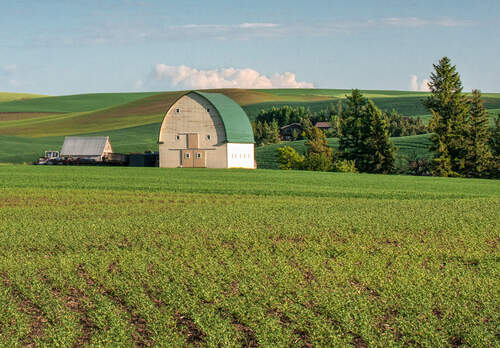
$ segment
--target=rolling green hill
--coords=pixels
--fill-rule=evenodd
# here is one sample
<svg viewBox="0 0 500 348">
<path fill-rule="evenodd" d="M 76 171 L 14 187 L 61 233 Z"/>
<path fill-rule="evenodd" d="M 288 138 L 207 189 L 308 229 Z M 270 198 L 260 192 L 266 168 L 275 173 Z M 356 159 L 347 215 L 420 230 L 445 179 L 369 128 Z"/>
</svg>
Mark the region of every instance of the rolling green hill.
<svg viewBox="0 0 500 348">
<path fill-rule="evenodd" d="M 25 100 L 34 98 L 38 98 L 47 97 L 44 95 L 33 94 L 21 93 L 0 92 L 0 102 L 5 102 L 17 100 Z"/>
<path fill-rule="evenodd" d="M 79 95 L 46 97 L 23 94 L 0 93 L 0 162 L 22 163 L 31 161 L 39 157 L 46 150 L 60 148 L 64 135 L 109 135 L 116 152 L 141 152 L 145 150 L 157 150 L 157 136 L 160 124 L 166 111 L 176 99 L 186 92 L 171 92 L 83 94 Z M 221 89 L 205 91 L 223 93 L 238 102 L 246 111 L 250 119 L 254 119 L 260 110 L 284 105 L 305 106 L 315 113 L 349 94 L 351 90 L 331 89 L 283 89 L 263 90 Z M 405 115 L 429 118 L 428 112 L 420 102 L 427 94 L 422 92 L 365 90 L 364 94 L 372 99 L 382 109 L 390 110 L 394 109 Z M 402 151 L 422 153 L 424 146 L 420 141 L 423 137 L 416 142 L 411 137 L 407 140 L 393 139 Z M 257 149 L 257 158 L 259 166 L 266 168 L 275 168 L 269 160 L 275 152 L 275 147 Z M 492 116 L 500 112 L 500 94 L 496 93 L 484 94 L 485 105 Z"/>
</svg>

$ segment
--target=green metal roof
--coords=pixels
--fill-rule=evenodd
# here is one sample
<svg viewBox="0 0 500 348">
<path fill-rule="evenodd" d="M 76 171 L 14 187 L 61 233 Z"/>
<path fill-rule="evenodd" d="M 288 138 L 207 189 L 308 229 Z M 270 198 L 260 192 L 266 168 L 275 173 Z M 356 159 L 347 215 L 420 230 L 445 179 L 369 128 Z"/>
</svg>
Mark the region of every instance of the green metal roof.
<svg viewBox="0 0 500 348">
<path fill-rule="evenodd" d="M 234 143 L 255 143 L 252 126 L 244 110 L 233 100 L 223 94 L 217 93 L 209 93 L 194 91 L 193 92 L 205 98 L 216 108 L 222 119 L 226 133 L 227 142 Z"/>
</svg>

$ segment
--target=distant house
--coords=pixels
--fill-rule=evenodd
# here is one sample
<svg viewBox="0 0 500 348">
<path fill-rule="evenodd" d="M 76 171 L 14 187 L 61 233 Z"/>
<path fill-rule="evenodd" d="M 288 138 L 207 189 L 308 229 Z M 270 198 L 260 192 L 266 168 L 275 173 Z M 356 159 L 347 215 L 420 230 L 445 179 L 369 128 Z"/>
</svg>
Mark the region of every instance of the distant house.
<svg viewBox="0 0 500 348">
<path fill-rule="evenodd" d="M 101 161 L 109 156 L 113 151 L 108 136 L 95 137 L 73 136 L 66 136 L 60 154 L 60 158 L 72 158 L 89 159 L 97 161 Z"/>
<path fill-rule="evenodd" d="M 291 123 L 293 124 L 286 125 L 280 128 L 280 136 L 281 140 L 286 140 L 284 141 L 290 140 L 294 140 L 294 132 L 300 135 L 302 132 L 302 125 L 299 123 Z"/>
<path fill-rule="evenodd" d="M 332 129 L 332 127 L 330 123 L 326 121 L 318 121 L 320 122 L 316 122 L 315 127 L 316 127 L 324 131 Z"/>
</svg>

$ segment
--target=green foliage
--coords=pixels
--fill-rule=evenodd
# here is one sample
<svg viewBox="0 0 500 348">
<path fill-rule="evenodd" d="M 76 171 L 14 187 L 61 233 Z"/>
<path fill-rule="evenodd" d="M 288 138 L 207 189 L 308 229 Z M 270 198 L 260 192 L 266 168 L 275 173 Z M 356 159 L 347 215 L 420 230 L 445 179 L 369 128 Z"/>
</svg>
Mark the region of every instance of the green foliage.
<svg viewBox="0 0 500 348">
<path fill-rule="evenodd" d="M 467 135 L 468 149 L 466 157 L 465 172 L 467 176 L 478 177 L 488 177 L 493 174 L 494 158 L 490 148 L 490 144 L 491 136 L 489 126 L 489 118 L 481 99 L 481 94 L 479 90 L 474 90 L 471 98 L 469 102 L 470 108 L 470 112 L 468 122 L 468 131 Z"/>
<path fill-rule="evenodd" d="M 330 156 L 326 153 L 322 153 L 310 152 L 305 157 L 303 169 L 311 171 L 331 171 L 333 167 L 332 156 Z"/>
<path fill-rule="evenodd" d="M 394 159 L 395 149 L 389 139 L 386 123 L 380 110 L 369 100 L 363 97 L 360 91 L 356 89 L 347 98 L 347 107 L 343 114 L 343 120 L 341 130 L 341 136 L 339 140 L 339 154 L 342 159 L 354 161 L 359 172 L 377 173 L 392 173 L 394 170 Z"/>
<path fill-rule="evenodd" d="M 279 143 L 280 139 L 280 130 L 278 124 L 276 120 L 272 120 L 269 124 L 267 121 L 261 122 L 262 121 L 253 122 L 252 125 L 254 131 L 254 135 L 255 141 L 258 146 L 260 145 L 271 144 Z"/>
<path fill-rule="evenodd" d="M 332 171 L 336 172 L 345 173 L 357 173 L 358 171 L 355 165 L 355 162 L 351 160 L 336 160 L 333 162 L 333 166 Z"/>
<path fill-rule="evenodd" d="M 494 180 L 430 178 L 295 171 L 202 170 L 139 168 L 0 166 L 0 339 L 3 346 L 24 346 L 35 340 L 37 346 L 158 346 L 241 347 L 249 343 L 261 347 L 316 346 L 346 347 L 356 345 L 379 347 L 405 346 L 448 347 L 458 342 L 471 347 L 497 346 L 499 269 L 498 228 L 499 182 Z"/>
<path fill-rule="evenodd" d="M 386 112 L 383 113 L 384 118 L 388 127 L 388 131 L 391 137 L 408 136 L 413 135 L 424 134 L 429 133 L 429 130 L 420 117 L 412 117 L 404 116 L 399 113 L 395 110 L 392 110 L 390 113 Z"/>
<path fill-rule="evenodd" d="M 302 107 L 294 107 L 287 105 L 280 107 L 273 107 L 269 110 L 261 110 L 259 114 L 256 119 L 256 121 L 264 123 L 265 122 L 269 123 L 276 121 L 279 127 L 282 127 L 289 124 L 294 123 L 300 122 L 304 118 L 309 118 L 312 116 L 311 112 L 308 108 Z"/>
<path fill-rule="evenodd" d="M 321 130 L 316 127 L 310 127 L 306 129 L 306 134 L 307 140 L 305 143 L 306 149 L 307 147 L 306 156 L 304 162 L 304 169 L 308 170 L 317 171 L 330 171 L 332 168 L 333 155 L 333 151 L 331 147 L 329 147 L 328 142 L 325 135 Z"/>
<path fill-rule="evenodd" d="M 430 149 L 435 153 L 433 161 L 434 165 L 433 175 L 444 176 L 462 176 L 466 173 L 467 141 L 467 137 L 468 127 L 467 120 L 469 109 L 469 105 L 465 96 L 462 92 L 462 84 L 458 73 L 448 57 L 443 57 L 438 64 L 433 64 L 435 71 L 431 74 L 429 86 L 432 94 L 425 100 L 424 105 L 429 109 L 432 114 L 432 119 L 430 123 L 430 128 L 433 133 L 432 138 L 433 144 Z"/>
<path fill-rule="evenodd" d="M 304 156 L 297 153 L 297 152 L 294 148 L 289 146 L 281 147 L 277 148 L 278 154 L 278 161 L 280 164 L 279 168 L 283 170 L 293 170 L 291 169 L 299 170 L 303 168 L 304 164 Z"/>
</svg>

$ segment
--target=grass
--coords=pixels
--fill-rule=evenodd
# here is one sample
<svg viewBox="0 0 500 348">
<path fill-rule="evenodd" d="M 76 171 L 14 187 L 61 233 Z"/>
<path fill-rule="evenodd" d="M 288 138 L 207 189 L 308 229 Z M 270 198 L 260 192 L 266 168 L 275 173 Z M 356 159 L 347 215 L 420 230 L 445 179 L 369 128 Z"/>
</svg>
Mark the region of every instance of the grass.
<svg viewBox="0 0 500 348">
<path fill-rule="evenodd" d="M 8 102 L 0 103 L 0 112 L 43 112 L 52 113 L 79 112 L 90 111 L 115 106 L 151 96 L 157 93 L 153 92 L 146 93 L 112 93 L 90 94 L 73 95 L 41 98 L 22 100 L 17 100 Z"/>
<path fill-rule="evenodd" d="M 427 133 L 423 135 L 420 135 L 390 138 L 391 140 L 398 150 L 396 155 L 400 157 L 403 156 L 411 158 L 430 158 L 431 154 L 428 149 L 430 144 L 430 137 Z M 298 153 L 304 154 L 306 151 L 305 140 L 300 140 L 298 141 L 292 141 L 282 142 L 278 144 L 274 144 L 256 147 L 255 153 L 255 157 L 259 168 L 264 169 L 278 169 L 279 165 L 277 162 L 277 147 L 290 146 L 297 150 Z M 330 146 L 334 148 L 338 147 L 338 138 L 329 138 L 328 141 Z"/>
<path fill-rule="evenodd" d="M 498 346 L 500 257 L 499 220 L 500 187 L 498 181 L 255 170 L 172 170 L 137 168 L 0 166 L 0 342 L 4 345 L 70 346 L 74 345 L 115 346 L 165 345 L 174 346 L 455 346 Z"/>
</svg>

